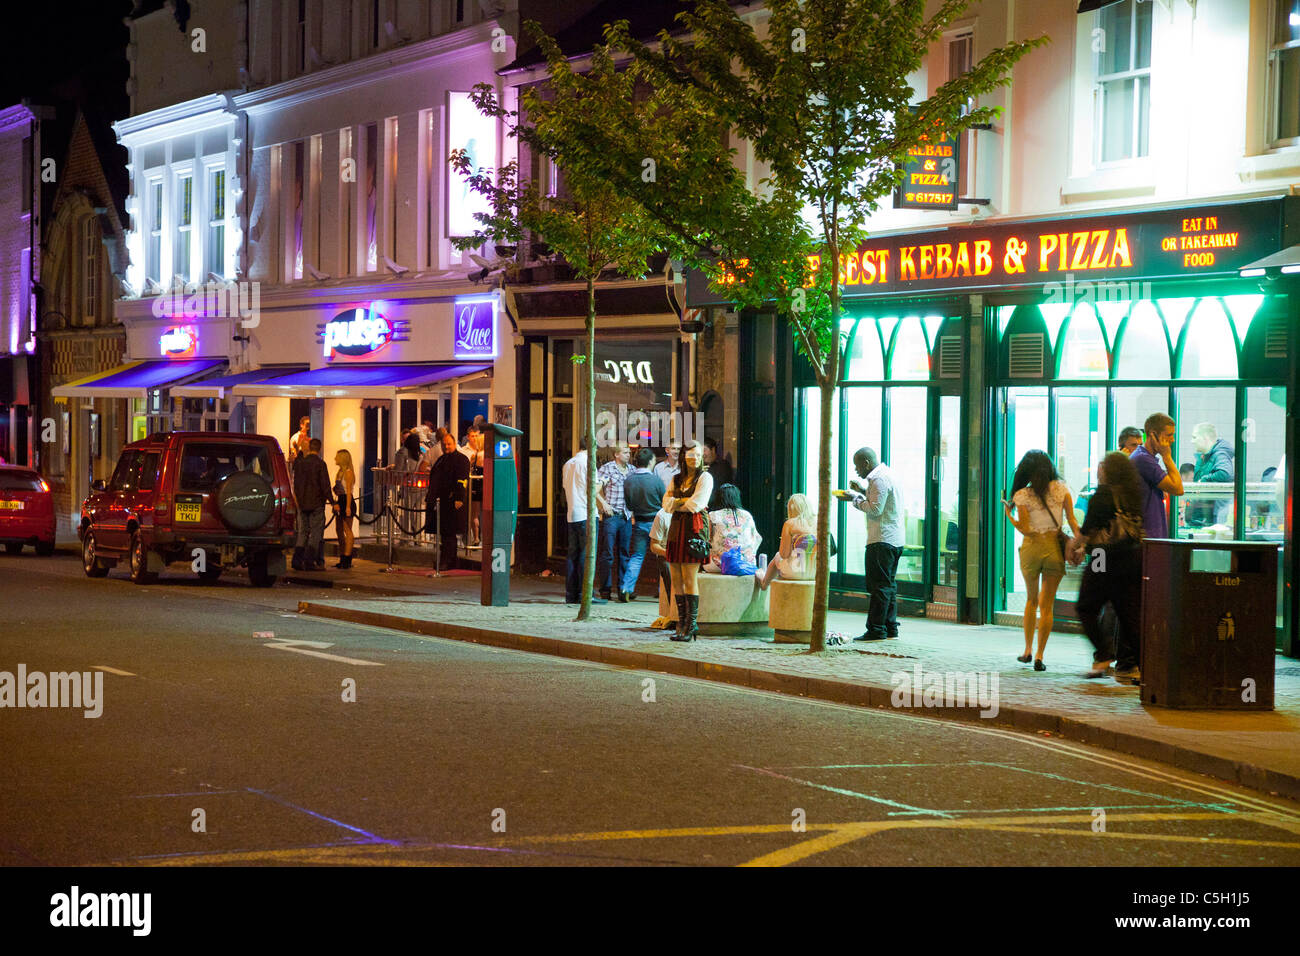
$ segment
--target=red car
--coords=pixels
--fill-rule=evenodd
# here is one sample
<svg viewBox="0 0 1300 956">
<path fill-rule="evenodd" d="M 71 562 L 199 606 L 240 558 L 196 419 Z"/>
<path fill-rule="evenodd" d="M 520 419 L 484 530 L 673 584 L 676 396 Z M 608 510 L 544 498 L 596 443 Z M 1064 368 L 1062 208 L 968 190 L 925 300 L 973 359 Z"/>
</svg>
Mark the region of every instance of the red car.
<svg viewBox="0 0 1300 956">
<path fill-rule="evenodd" d="M 24 466 L 0 465 L 0 540 L 9 554 L 18 554 L 26 544 L 33 545 L 39 555 L 48 556 L 54 552 L 56 521 L 53 500 L 49 484 L 36 472 Z"/>
<path fill-rule="evenodd" d="M 119 560 L 126 559 L 133 582 L 150 584 L 169 563 L 184 562 L 208 582 L 217 579 L 225 568 L 245 566 L 253 586 L 270 587 L 285 570 L 285 550 L 294 546 L 296 512 L 285 459 L 276 440 L 268 436 L 223 432 L 162 432 L 125 446 L 110 481 L 96 481 L 83 507 L 79 529 L 85 574 L 102 578 Z"/>
</svg>

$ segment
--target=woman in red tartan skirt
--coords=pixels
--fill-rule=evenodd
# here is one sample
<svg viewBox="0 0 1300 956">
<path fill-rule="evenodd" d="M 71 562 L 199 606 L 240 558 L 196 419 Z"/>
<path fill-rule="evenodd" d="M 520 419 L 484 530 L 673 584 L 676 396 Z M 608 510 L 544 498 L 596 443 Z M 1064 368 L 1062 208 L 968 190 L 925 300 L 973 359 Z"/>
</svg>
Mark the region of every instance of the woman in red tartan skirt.
<svg viewBox="0 0 1300 956">
<path fill-rule="evenodd" d="M 684 465 L 675 476 L 663 500 L 663 509 L 673 514 L 666 542 L 666 558 L 669 565 L 677 611 L 677 630 L 672 641 L 693 641 L 698 633 L 697 623 L 699 596 L 697 575 L 701 564 L 707 559 L 707 509 L 713 488 L 713 478 L 701 468 L 702 452 L 698 443 L 691 442 L 684 451 Z M 704 555 L 692 554 L 688 544 L 689 540 L 702 534 L 705 542 Z"/>
</svg>

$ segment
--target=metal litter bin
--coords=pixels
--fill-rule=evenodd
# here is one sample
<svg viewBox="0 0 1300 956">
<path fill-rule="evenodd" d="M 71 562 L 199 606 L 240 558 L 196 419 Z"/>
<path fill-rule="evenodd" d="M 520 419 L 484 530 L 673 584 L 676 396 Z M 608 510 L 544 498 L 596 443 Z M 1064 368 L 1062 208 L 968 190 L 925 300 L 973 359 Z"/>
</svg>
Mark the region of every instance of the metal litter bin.
<svg viewBox="0 0 1300 956">
<path fill-rule="evenodd" d="M 1143 564 L 1141 632 L 1141 700 L 1146 704 L 1174 708 L 1273 710 L 1277 577 L 1277 548 L 1275 543 L 1150 539 L 1142 542 Z"/>
</svg>

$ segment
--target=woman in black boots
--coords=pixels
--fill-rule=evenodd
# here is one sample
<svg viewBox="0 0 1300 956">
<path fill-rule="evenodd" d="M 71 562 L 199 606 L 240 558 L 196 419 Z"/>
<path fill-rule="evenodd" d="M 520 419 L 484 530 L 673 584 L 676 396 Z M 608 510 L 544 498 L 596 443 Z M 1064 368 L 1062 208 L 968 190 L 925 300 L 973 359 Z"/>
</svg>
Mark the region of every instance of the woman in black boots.
<svg viewBox="0 0 1300 956">
<path fill-rule="evenodd" d="M 701 563 L 708 559 L 710 536 L 707 526 L 707 509 L 713 489 L 713 478 L 701 468 L 702 453 L 698 443 L 692 442 L 684 450 L 684 464 L 675 476 L 663 499 L 663 509 L 673 515 L 667 538 L 666 559 L 669 565 L 677 611 L 677 630 L 672 641 L 693 641 L 698 632 L 697 620 L 699 603 L 698 574 Z"/>
<path fill-rule="evenodd" d="M 341 449 L 336 453 L 334 461 L 337 467 L 336 478 L 333 489 L 336 500 L 333 511 L 339 548 L 340 561 L 333 567 L 341 569 L 350 569 L 353 557 L 354 537 L 351 520 L 355 517 L 355 501 L 353 494 L 356 480 L 351 456 L 349 450 Z"/>
</svg>

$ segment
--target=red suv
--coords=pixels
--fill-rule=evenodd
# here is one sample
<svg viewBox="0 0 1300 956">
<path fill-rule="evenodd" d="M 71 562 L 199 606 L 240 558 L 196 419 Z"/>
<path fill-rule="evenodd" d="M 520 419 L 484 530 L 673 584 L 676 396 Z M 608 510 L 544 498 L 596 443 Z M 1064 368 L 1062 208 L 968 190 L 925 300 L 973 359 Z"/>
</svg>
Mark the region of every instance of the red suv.
<svg viewBox="0 0 1300 956">
<path fill-rule="evenodd" d="M 32 544 L 39 555 L 47 556 L 54 552 L 56 521 L 50 487 L 34 470 L 20 466 L 0 465 L 0 540 L 9 554 L 18 554 L 25 544 Z"/>
<path fill-rule="evenodd" d="M 167 564 L 179 561 L 193 563 L 203 580 L 216 580 L 226 567 L 246 566 L 253 586 L 268 587 L 285 571 L 285 550 L 294 547 L 296 512 L 286 462 L 275 437 L 221 432 L 174 432 L 156 434 L 124 447 L 110 482 L 96 481 L 82 509 L 79 531 L 86 575 L 99 578 L 125 556 L 133 582 L 150 584 Z"/>
</svg>

